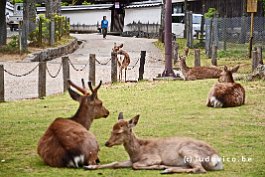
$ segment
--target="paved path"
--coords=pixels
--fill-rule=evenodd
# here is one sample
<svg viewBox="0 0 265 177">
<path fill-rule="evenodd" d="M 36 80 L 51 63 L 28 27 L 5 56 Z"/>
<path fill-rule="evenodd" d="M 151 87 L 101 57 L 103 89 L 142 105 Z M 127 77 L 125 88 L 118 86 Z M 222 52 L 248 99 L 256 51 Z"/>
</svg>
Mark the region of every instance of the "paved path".
<svg viewBox="0 0 265 177">
<path fill-rule="evenodd" d="M 115 41 L 118 44 L 124 43 L 124 48 L 129 54 L 131 58 L 130 68 L 134 67 L 134 69 L 127 71 L 127 78 L 130 80 L 138 80 L 139 61 L 136 65 L 136 63 L 140 57 L 141 50 L 146 51 L 146 60 L 144 78 L 145 79 L 151 80 L 159 74 L 163 72 L 164 68 L 164 64 L 162 61 L 163 56 L 160 51 L 153 44 L 156 40 L 152 39 L 132 38 L 113 36 L 107 36 L 107 39 L 103 39 L 101 35 L 97 34 L 72 34 L 77 38 L 86 42 L 76 51 L 72 54 L 68 55 L 75 68 L 80 69 L 84 67 L 88 62 L 89 54 L 96 54 L 96 59 L 105 64 L 110 59 L 112 47 Z M 29 98 L 33 98 L 38 96 L 38 67 L 33 72 L 26 76 L 20 77 L 15 77 L 5 73 L 5 100 L 13 100 Z M 35 67 L 39 63 L 31 62 L 33 63 L 19 62 L 7 62 L 3 63 L 5 69 L 15 74 L 23 74 Z M 61 70 L 56 78 L 52 78 L 47 73 L 47 85 L 46 89 L 48 95 L 53 94 L 60 93 L 63 91 L 62 76 L 62 72 Z M 96 80 L 97 84 L 101 80 L 106 83 L 111 81 L 111 61 L 106 65 L 96 64 Z M 80 78 L 88 79 L 88 66 L 82 71 L 77 71 L 70 65 L 70 79 L 79 84 L 81 84 Z M 54 76 L 60 67 L 61 62 L 61 58 L 58 58 L 48 62 L 47 66 L 51 74 Z"/>
</svg>

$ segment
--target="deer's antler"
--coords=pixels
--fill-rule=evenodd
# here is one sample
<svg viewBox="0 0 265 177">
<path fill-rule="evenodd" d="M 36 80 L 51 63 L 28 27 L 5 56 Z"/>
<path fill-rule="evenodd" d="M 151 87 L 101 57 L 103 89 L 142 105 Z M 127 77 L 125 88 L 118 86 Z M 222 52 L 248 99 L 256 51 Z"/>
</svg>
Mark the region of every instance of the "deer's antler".
<svg viewBox="0 0 265 177">
<path fill-rule="evenodd" d="M 88 94 L 88 91 L 87 93 L 86 89 L 80 87 L 75 84 L 70 80 L 68 80 L 69 85 L 73 87 L 79 91 L 84 94 Z M 83 81 L 82 80 L 82 82 L 83 82 Z M 84 88 L 84 85 L 83 86 Z"/>
</svg>

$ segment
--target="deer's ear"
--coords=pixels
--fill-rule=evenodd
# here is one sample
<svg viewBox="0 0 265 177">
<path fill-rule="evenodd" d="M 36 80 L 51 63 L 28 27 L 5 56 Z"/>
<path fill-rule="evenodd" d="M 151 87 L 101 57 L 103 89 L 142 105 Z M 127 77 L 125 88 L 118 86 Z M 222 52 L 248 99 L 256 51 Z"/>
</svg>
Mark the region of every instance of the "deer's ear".
<svg viewBox="0 0 265 177">
<path fill-rule="evenodd" d="M 140 115 L 136 115 L 135 117 L 130 120 L 129 120 L 128 124 L 129 122 L 129 127 L 131 128 L 136 126 L 138 122 Z"/>
<path fill-rule="evenodd" d="M 123 118 L 123 112 L 120 112 L 118 116 L 118 120 L 122 120 Z"/>
<path fill-rule="evenodd" d="M 81 95 L 76 92 L 70 88 L 68 88 L 68 91 L 72 99 L 79 102 L 81 99 Z"/>
<path fill-rule="evenodd" d="M 232 74 L 233 73 L 236 73 L 238 70 L 240 66 L 239 65 L 234 67 L 231 69 Z"/>
<path fill-rule="evenodd" d="M 121 48 L 123 47 L 123 44 L 122 44 L 118 47 Z"/>
<path fill-rule="evenodd" d="M 228 70 L 227 66 L 224 66 L 224 71 L 227 72 Z"/>
</svg>

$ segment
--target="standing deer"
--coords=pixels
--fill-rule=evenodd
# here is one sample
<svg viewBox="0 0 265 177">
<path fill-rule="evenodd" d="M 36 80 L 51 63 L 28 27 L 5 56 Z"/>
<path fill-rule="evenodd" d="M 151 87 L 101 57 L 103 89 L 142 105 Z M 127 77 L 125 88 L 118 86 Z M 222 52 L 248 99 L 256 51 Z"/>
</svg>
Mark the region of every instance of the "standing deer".
<svg viewBox="0 0 265 177">
<path fill-rule="evenodd" d="M 94 135 L 88 131 L 94 119 L 105 117 L 105 118 L 109 115 L 109 111 L 102 105 L 102 101 L 98 99 L 97 92 L 100 87 L 102 82 L 94 89 L 93 89 L 90 81 L 88 85 L 93 94 L 90 95 L 85 88 L 83 80 L 83 88 L 80 87 L 69 81 L 69 85 L 81 92 L 84 95 L 81 95 L 70 88 L 68 90 L 70 95 L 72 99 L 79 102 L 79 107 L 75 115 L 69 118 L 56 118 L 46 131 L 39 141 L 37 151 L 40 156 L 47 165 L 54 167 L 74 167 L 76 168 L 81 167 L 84 165 L 96 164 L 98 161 L 98 156 L 99 146 Z"/>
<path fill-rule="evenodd" d="M 214 149 L 209 145 L 202 141 L 192 139 L 188 138 L 182 138 L 176 137 L 156 139 L 143 140 L 136 137 L 132 130 L 137 124 L 139 119 L 139 115 L 136 116 L 129 121 L 125 121 L 121 112 L 118 118 L 118 122 L 114 125 L 109 140 L 104 144 L 108 147 L 111 147 L 115 145 L 121 145 L 122 143 L 129 156 L 130 160 L 122 162 L 114 162 L 109 164 L 101 165 L 93 165 L 85 166 L 84 169 L 93 170 L 91 169 L 112 168 L 120 168 L 131 167 L 136 170 L 165 170 L 161 172 L 164 174 L 171 173 L 191 172 L 196 173 L 204 173 L 208 170 L 223 170 L 223 165 L 220 157 Z"/>
<path fill-rule="evenodd" d="M 126 81 L 126 76 L 127 68 L 130 63 L 130 58 L 129 54 L 125 51 L 121 49 L 123 46 L 123 44 L 122 44 L 119 46 L 116 45 L 116 43 L 114 43 L 114 46 L 112 50 L 117 53 L 117 61 L 119 69 L 119 81 L 123 80 L 122 79 L 122 71 L 125 70 L 125 83 Z"/>
<path fill-rule="evenodd" d="M 232 73 L 236 72 L 239 68 L 239 66 L 234 67 L 230 71 L 225 65 L 223 70 L 219 79 L 218 78 L 219 83 L 214 84 L 209 93 L 207 101 L 207 106 L 210 107 L 216 107 L 214 108 L 221 107 L 232 107 L 239 106 L 245 103 L 245 91 L 243 87 L 238 83 L 235 83 L 233 78 Z"/>
<path fill-rule="evenodd" d="M 179 59 L 180 62 L 179 63 L 180 68 L 184 76 L 184 79 L 187 80 L 207 79 L 210 78 L 219 78 L 222 71 L 222 70 L 216 67 L 215 67 L 198 66 L 191 68 L 186 65 L 186 57 L 182 56 L 180 56 Z"/>
</svg>

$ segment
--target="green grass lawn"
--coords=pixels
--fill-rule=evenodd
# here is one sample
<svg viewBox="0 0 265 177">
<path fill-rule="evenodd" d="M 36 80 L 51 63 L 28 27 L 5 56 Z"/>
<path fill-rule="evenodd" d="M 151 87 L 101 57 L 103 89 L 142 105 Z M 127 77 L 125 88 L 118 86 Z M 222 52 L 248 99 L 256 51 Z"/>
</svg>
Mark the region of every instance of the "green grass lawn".
<svg viewBox="0 0 265 177">
<path fill-rule="evenodd" d="M 218 177 L 265 176 L 265 151 L 264 147 L 265 121 L 265 82 L 261 81 L 249 82 L 240 82 L 246 88 L 246 104 L 240 107 L 220 109 L 207 108 L 205 104 L 208 92 L 215 80 L 201 80 L 199 81 L 176 81 L 142 82 L 135 84 L 117 84 L 110 86 L 102 86 L 99 92 L 99 96 L 112 114 L 106 119 L 95 120 L 91 130 L 96 136 L 99 142 L 101 150 L 99 155 L 102 163 L 109 163 L 115 161 L 127 160 L 128 156 L 122 146 L 117 146 L 110 148 L 104 147 L 105 141 L 109 138 L 111 129 L 113 125 L 117 120 L 118 112 L 124 111 L 124 117 L 128 119 L 137 114 L 141 115 L 140 120 L 137 126 L 134 130 L 139 137 L 146 138 L 153 137 L 180 136 L 192 137 L 206 141 L 219 151 L 224 161 L 224 170 L 205 174 L 192 174 L 192 176 Z M 72 176 L 141 177 L 148 177 L 161 176 L 158 171 L 135 171 L 131 169 L 103 169 L 95 171 L 85 171 L 81 169 L 52 168 L 44 164 L 36 152 L 37 144 L 39 139 L 52 121 L 57 117 L 67 117 L 73 115 L 79 105 L 71 99 L 67 93 L 63 95 L 51 96 L 41 100 L 30 100 L 2 103 L 0 105 L 0 177 L 43 176 Z M 173 174 L 169 176 L 191 176 L 191 174 Z"/>
</svg>

